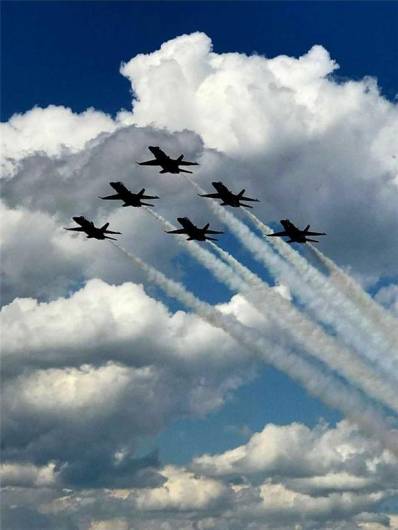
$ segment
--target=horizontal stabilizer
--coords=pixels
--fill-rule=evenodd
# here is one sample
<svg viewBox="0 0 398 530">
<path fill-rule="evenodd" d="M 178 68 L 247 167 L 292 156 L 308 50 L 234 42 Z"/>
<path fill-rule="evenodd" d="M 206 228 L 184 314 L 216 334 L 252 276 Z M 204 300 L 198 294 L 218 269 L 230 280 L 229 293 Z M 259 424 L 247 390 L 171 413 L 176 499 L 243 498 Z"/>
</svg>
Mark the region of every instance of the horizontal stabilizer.
<svg viewBox="0 0 398 530">
<path fill-rule="evenodd" d="M 244 197 L 240 197 L 240 200 L 243 201 L 257 202 L 261 202 L 260 201 L 259 199 L 254 199 L 246 197 L 242 196 Z"/>
</svg>

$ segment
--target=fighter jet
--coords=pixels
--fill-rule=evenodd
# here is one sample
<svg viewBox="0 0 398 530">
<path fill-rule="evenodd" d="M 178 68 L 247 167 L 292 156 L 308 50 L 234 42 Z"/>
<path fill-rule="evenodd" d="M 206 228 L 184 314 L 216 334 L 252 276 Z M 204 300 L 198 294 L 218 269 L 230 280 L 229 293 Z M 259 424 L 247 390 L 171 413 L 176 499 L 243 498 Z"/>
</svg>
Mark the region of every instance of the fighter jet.
<svg viewBox="0 0 398 530">
<path fill-rule="evenodd" d="M 182 172 L 187 173 L 192 173 L 192 171 L 185 170 L 180 168 L 180 166 L 188 166 L 199 165 L 198 163 L 185 161 L 183 159 L 185 155 L 181 155 L 176 159 L 172 159 L 162 151 L 159 147 L 155 146 L 149 146 L 148 149 L 152 152 L 155 157 L 155 159 L 144 162 L 137 162 L 138 165 L 147 166 L 159 166 L 162 168 L 160 173 L 170 173 L 177 174 Z"/>
<path fill-rule="evenodd" d="M 203 241 L 208 240 L 217 241 L 217 239 L 213 238 L 207 236 L 207 234 L 220 234 L 224 233 L 220 231 L 208 230 L 209 223 L 202 228 L 196 226 L 186 217 L 182 218 L 177 218 L 177 220 L 184 228 L 165 232 L 171 234 L 185 234 L 189 236 L 187 240 L 194 240 Z"/>
<path fill-rule="evenodd" d="M 250 198 L 243 196 L 246 190 L 244 189 L 236 195 L 228 189 L 222 182 L 212 182 L 213 187 L 217 190 L 217 193 L 200 195 L 198 196 L 209 198 L 219 199 L 223 201 L 220 205 L 227 205 L 237 208 L 241 206 L 248 208 L 252 208 L 253 207 L 246 204 L 240 201 L 259 202 L 259 200 Z"/>
<path fill-rule="evenodd" d="M 155 205 L 143 202 L 142 203 L 142 199 L 158 199 L 158 196 L 151 196 L 143 194 L 145 193 L 145 187 L 139 192 L 137 194 L 133 193 L 126 188 L 122 182 L 110 182 L 110 186 L 116 190 L 117 194 L 98 198 L 105 200 L 120 200 L 124 201 L 123 207 L 132 206 L 134 207 L 149 206 L 153 207 Z"/>
<path fill-rule="evenodd" d="M 107 230 L 109 223 L 104 224 L 102 227 L 95 227 L 94 223 L 88 220 L 83 216 L 77 216 L 72 218 L 76 223 L 80 225 L 79 227 L 69 228 L 65 228 L 66 230 L 80 232 L 84 232 L 87 236 L 87 238 L 94 238 L 99 240 L 108 239 L 117 240 L 105 234 L 122 234 L 118 232 Z"/>
<path fill-rule="evenodd" d="M 310 225 L 307 225 L 305 229 L 301 230 L 294 225 L 290 220 L 286 219 L 280 221 L 285 230 L 280 232 L 276 232 L 267 236 L 272 237 L 279 237 L 288 236 L 290 239 L 286 242 L 290 243 L 293 242 L 302 243 L 306 243 L 307 241 L 314 242 L 320 242 L 316 240 L 308 238 L 307 236 L 326 235 L 326 233 L 311 232 L 309 231 Z"/>
</svg>

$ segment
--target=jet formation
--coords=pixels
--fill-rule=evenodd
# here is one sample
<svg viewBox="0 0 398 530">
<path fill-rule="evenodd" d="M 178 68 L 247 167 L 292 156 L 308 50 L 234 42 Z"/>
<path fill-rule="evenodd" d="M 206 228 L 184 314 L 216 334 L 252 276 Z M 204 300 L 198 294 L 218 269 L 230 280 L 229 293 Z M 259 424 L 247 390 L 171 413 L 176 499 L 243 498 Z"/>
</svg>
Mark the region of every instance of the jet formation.
<svg viewBox="0 0 398 530">
<path fill-rule="evenodd" d="M 191 162 L 183 160 L 185 155 L 181 155 L 176 159 L 172 159 L 157 146 L 149 146 L 148 148 L 152 153 L 155 157 L 155 159 L 143 162 L 137 162 L 138 165 L 143 166 L 159 166 L 162 168 L 160 173 L 171 173 L 175 174 L 182 173 L 192 173 L 192 171 L 184 170 L 179 166 L 189 166 L 200 165 L 195 162 Z"/>
<path fill-rule="evenodd" d="M 177 218 L 177 220 L 183 228 L 165 232 L 171 234 L 184 234 L 188 235 L 187 240 L 193 240 L 204 241 L 208 240 L 217 241 L 217 239 L 208 236 L 207 234 L 220 234 L 225 233 L 221 231 L 209 230 L 209 223 L 202 228 L 197 227 L 191 222 L 189 218 L 185 217 L 183 218 Z"/>
<path fill-rule="evenodd" d="M 200 165 L 196 162 L 191 162 L 184 160 L 184 155 L 180 155 L 177 159 L 173 159 L 157 146 L 149 146 L 148 148 L 156 158 L 152 160 L 136 163 L 141 166 L 159 166 L 161 169 L 160 173 L 193 173 L 180 167 Z M 118 193 L 98 198 L 105 200 L 119 200 L 123 202 L 122 207 L 130 206 L 134 207 L 151 206 L 155 205 L 143 201 L 160 199 L 158 196 L 145 195 L 145 187 L 137 193 L 132 192 L 121 182 L 110 182 L 110 186 Z M 259 202 L 259 200 L 245 196 L 245 188 L 236 194 L 229 189 L 221 181 L 211 182 L 217 193 L 199 194 L 200 197 L 215 199 L 221 200 L 221 206 L 252 208 L 247 202 Z M 222 234 L 225 232 L 209 229 L 209 222 L 201 228 L 197 226 L 187 217 L 180 217 L 176 219 L 183 228 L 165 232 L 171 234 L 184 234 L 188 236 L 187 240 L 208 241 L 206 240 L 217 241 L 218 240 L 207 235 Z M 280 221 L 285 230 L 267 235 L 271 237 L 288 237 L 287 243 L 319 242 L 318 240 L 307 237 L 325 235 L 325 233 L 309 231 L 310 225 L 302 230 L 298 228 L 287 218 Z M 109 222 L 100 227 L 96 227 L 93 222 L 88 220 L 83 216 L 79 216 L 72 219 L 80 226 L 64 229 L 79 232 L 84 232 L 88 238 L 117 240 L 107 235 L 121 234 L 122 233 L 108 230 Z"/>
<path fill-rule="evenodd" d="M 73 219 L 80 227 L 65 228 L 66 230 L 80 232 L 84 232 L 87 236 L 87 238 L 94 238 L 99 240 L 108 239 L 116 240 L 117 239 L 108 236 L 107 234 L 121 234 L 121 232 L 112 231 L 108 230 L 109 222 L 105 223 L 102 227 L 96 227 L 92 221 L 88 221 L 84 216 L 73 217 Z"/>
<path fill-rule="evenodd" d="M 206 194 L 198 195 L 206 198 L 218 199 L 222 200 L 221 205 L 227 205 L 233 207 L 238 207 L 242 206 L 248 208 L 252 208 L 252 206 L 245 204 L 241 201 L 250 202 L 259 202 L 259 200 L 247 197 L 244 197 L 245 189 L 241 190 L 238 194 L 235 194 L 231 191 L 221 182 L 212 182 L 213 187 L 216 189 L 217 193 Z"/>
</svg>

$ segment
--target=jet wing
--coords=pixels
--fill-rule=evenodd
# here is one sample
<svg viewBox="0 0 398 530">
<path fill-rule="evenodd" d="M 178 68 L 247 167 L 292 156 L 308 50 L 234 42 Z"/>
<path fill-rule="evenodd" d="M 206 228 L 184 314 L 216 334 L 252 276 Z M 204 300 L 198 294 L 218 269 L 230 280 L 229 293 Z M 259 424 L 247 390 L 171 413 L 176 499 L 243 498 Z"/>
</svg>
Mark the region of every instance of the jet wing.
<svg viewBox="0 0 398 530">
<path fill-rule="evenodd" d="M 86 229 L 82 227 L 76 227 L 74 228 L 63 228 L 66 230 L 71 231 L 86 232 Z"/>
<path fill-rule="evenodd" d="M 284 236 L 288 236 L 288 233 L 284 231 L 280 231 L 282 232 L 276 232 L 272 234 L 267 234 L 268 237 L 272 237 L 275 236 L 279 237 Z"/>
<path fill-rule="evenodd" d="M 141 195 L 140 198 L 143 199 L 157 199 L 160 197 L 158 196 L 153 196 L 145 195 Z"/>
<path fill-rule="evenodd" d="M 192 223 L 188 218 L 184 217 L 185 218 L 177 218 L 178 222 L 182 225 L 184 229 L 189 231 L 190 230 L 195 229 L 195 227 Z"/>
<path fill-rule="evenodd" d="M 322 233 L 307 231 L 306 232 L 305 230 L 304 235 L 327 235 L 326 233 Z"/>
<path fill-rule="evenodd" d="M 225 233 L 223 231 L 207 230 L 206 229 L 206 234 L 221 234 Z"/>
<path fill-rule="evenodd" d="M 177 165 L 184 166 L 190 166 L 199 165 L 199 164 L 195 162 L 181 161 L 177 163 L 179 164 Z"/>
</svg>

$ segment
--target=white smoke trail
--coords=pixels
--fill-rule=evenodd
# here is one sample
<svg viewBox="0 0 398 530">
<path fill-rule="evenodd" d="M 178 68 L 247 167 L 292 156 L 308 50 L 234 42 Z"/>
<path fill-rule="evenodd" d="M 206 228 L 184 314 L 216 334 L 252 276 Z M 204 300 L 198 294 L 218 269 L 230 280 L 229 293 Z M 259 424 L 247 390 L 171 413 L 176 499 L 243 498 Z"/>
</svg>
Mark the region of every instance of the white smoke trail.
<svg viewBox="0 0 398 530">
<path fill-rule="evenodd" d="M 278 295 L 270 288 L 255 274 L 244 266 L 232 256 L 214 243 L 210 242 L 215 251 L 254 289 L 249 291 L 241 290 L 242 295 L 259 311 L 291 335 L 293 339 L 306 349 L 312 356 L 324 362 L 332 369 L 338 372 L 369 395 L 377 399 L 398 413 L 398 400 L 395 382 L 390 381 L 387 375 L 381 380 L 373 370 L 350 350 L 339 344 L 335 338 L 325 333 L 322 328 L 302 314 L 287 300 Z"/>
<path fill-rule="evenodd" d="M 238 238 L 253 254 L 259 261 L 263 263 L 276 278 L 289 285 L 292 289 L 311 310 L 316 317 L 334 328 L 347 345 L 353 347 L 359 354 L 364 354 L 374 362 L 376 366 L 383 368 L 386 376 L 393 376 L 398 379 L 398 370 L 391 356 L 383 355 L 369 343 L 364 331 L 368 331 L 367 326 L 367 321 L 359 323 L 363 334 L 359 333 L 357 328 L 346 318 L 341 317 L 341 305 L 345 305 L 345 299 L 340 300 L 338 305 L 335 299 L 331 306 L 330 296 L 321 296 L 303 280 L 309 278 L 307 273 L 304 278 L 276 253 L 272 251 L 264 241 L 258 237 L 243 223 L 214 200 L 210 200 L 209 205 L 214 212 L 235 234 Z M 191 177 L 184 175 L 187 179 L 201 194 L 205 192 Z"/>
<path fill-rule="evenodd" d="M 335 288 L 328 278 L 323 275 L 287 243 L 283 239 L 277 238 L 270 238 L 266 240 L 290 263 L 296 268 L 304 280 L 320 292 L 324 292 L 328 296 L 329 300 L 341 315 L 343 311 L 347 318 L 351 318 L 354 324 L 370 337 L 378 351 L 381 350 L 393 356 L 397 354 L 396 348 L 388 335 L 383 334 L 382 329 L 378 326 L 378 322 L 368 318 L 370 313 L 364 313 L 355 304 L 347 292 L 342 292 Z M 246 210 L 245 213 L 259 229 L 266 236 L 272 233 L 272 230 L 252 213 Z"/>
<path fill-rule="evenodd" d="M 156 269 L 135 256 L 129 253 L 117 244 L 109 242 L 126 256 L 145 273 L 148 279 L 156 284 L 168 295 L 175 298 L 194 311 L 202 318 L 210 324 L 221 329 L 262 359 L 265 360 L 303 385 L 310 393 L 324 401 L 327 405 L 340 411 L 363 430 L 373 437 L 379 439 L 387 449 L 398 455 L 398 438 L 396 432 L 392 430 L 375 408 L 365 402 L 361 396 L 333 377 L 325 374 L 298 356 L 281 348 L 276 344 L 270 342 L 253 329 L 246 327 L 233 317 L 229 315 L 225 315 L 210 305 L 198 299 L 181 284 L 170 279 Z"/>
<path fill-rule="evenodd" d="M 176 240 L 201 263 L 233 291 L 240 292 L 244 298 L 266 318 L 267 322 L 271 320 L 275 327 L 284 329 L 281 340 L 286 340 L 286 332 L 293 341 L 306 349 L 310 354 L 328 365 L 356 385 L 360 387 L 369 395 L 379 400 L 398 413 L 398 402 L 395 389 L 391 387 L 387 379 L 382 383 L 373 371 L 350 351 L 340 346 L 333 338 L 329 336 L 318 326 L 303 315 L 287 301 L 283 299 L 264 283 L 261 279 L 213 242 L 209 242 L 216 251 L 230 266 L 226 265 L 211 253 L 196 243 L 180 237 Z M 159 214 L 147 207 L 146 210 L 169 230 L 176 228 Z"/>
<path fill-rule="evenodd" d="M 330 279 L 365 312 L 380 326 L 384 328 L 386 332 L 397 345 L 398 343 L 398 320 L 391 313 L 375 302 L 372 297 L 365 292 L 357 282 L 334 263 L 331 259 L 326 256 L 318 249 L 309 243 L 308 246 L 322 264 L 327 268 L 330 273 Z"/>
</svg>

